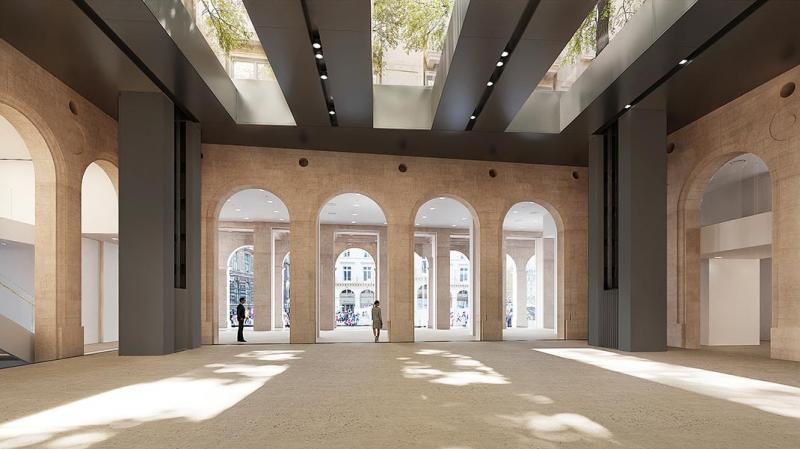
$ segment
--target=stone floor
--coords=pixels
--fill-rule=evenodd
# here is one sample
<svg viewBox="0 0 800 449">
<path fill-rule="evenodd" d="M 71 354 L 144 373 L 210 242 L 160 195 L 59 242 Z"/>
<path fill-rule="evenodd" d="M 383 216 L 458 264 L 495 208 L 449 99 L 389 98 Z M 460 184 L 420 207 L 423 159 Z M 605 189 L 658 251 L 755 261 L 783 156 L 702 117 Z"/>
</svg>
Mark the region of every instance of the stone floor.
<svg viewBox="0 0 800 449">
<path fill-rule="evenodd" d="M 799 448 L 800 443 L 800 364 L 767 359 L 760 351 L 672 350 L 662 353 L 626 354 L 586 347 L 585 342 L 542 341 L 534 342 L 466 342 L 395 344 L 358 344 L 211 346 L 163 357 L 120 357 L 112 352 L 0 370 L 4 406 L 0 408 L 0 448 L 208 448 L 237 447 L 314 448 L 407 447 L 439 449 L 496 448 Z"/>
</svg>

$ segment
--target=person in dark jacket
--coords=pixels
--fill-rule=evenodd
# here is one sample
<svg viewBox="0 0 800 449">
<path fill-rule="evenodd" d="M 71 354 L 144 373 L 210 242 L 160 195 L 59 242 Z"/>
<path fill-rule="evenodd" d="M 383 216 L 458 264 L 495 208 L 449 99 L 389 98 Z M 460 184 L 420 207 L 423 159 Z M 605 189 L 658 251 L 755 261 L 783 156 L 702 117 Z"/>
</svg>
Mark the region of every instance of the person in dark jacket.
<svg viewBox="0 0 800 449">
<path fill-rule="evenodd" d="M 246 309 L 244 305 L 246 301 L 245 297 L 239 297 L 239 304 L 237 307 L 238 331 L 237 342 L 246 342 L 243 335 L 244 325 L 246 318 Z"/>
</svg>

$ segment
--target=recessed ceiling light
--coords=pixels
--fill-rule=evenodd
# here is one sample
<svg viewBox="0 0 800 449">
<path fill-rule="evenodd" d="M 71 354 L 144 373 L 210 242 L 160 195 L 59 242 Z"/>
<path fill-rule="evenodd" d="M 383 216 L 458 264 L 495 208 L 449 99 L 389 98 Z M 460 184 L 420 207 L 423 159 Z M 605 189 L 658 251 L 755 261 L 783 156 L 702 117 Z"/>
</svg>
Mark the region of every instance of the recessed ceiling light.
<svg viewBox="0 0 800 449">
<path fill-rule="evenodd" d="M 271 200 L 267 200 L 267 201 L 268 204 L 272 204 L 274 202 Z"/>
<path fill-rule="evenodd" d="M 236 208 L 235 210 L 236 212 L 240 212 L 242 210 L 240 208 Z"/>
<path fill-rule="evenodd" d="M 333 116 L 334 115 L 337 113 L 333 110 L 330 110 L 329 113 L 329 115 Z"/>
<path fill-rule="evenodd" d="M 486 83 L 486 86 L 489 87 L 493 86 L 494 83 L 491 81 L 490 81 Z"/>
<path fill-rule="evenodd" d="M 281 221 L 285 221 L 285 219 L 283 218 L 278 219 Z"/>
<path fill-rule="evenodd" d="M 427 216 L 424 216 L 423 214 L 422 219 L 427 219 Z"/>
<path fill-rule="evenodd" d="M 419 223 L 415 223 L 415 226 L 420 226 L 420 224 Z"/>
<path fill-rule="evenodd" d="M 249 220 L 251 218 L 247 217 L 242 218 L 245 220 Z"/>
<path fill-rule="evenodd" d="M 434 210 L 437 208 L 433 207 L 430 207 L 429 210 Z"/>
<path fill-rule="evenodd" d="M 686 59 L 682 59 L 679 63 L 679 65 L 684 65 L 688 63 L 689 61 Z"/>
<path fill-rule="evenodd" d="M 351 216 L 358 216 L 358 214 L 356 213 L 352 213 Z"/>
<path fill-rule="evenodd" d="M 475 115 L 471 115 L 470 118 L 470 120 L 475 120 L 476 118 L 476 116 Z"/>
<path fill-rule="evenodd" d="M 454 227 L 458 226 L 455 224 L 450 225 L 453 227 Z"/>
<path fill-rule="evenodd" d="M 504 65 L 504 62 L 502 61 L 498 61 L 496 65 L 498 67 L 500 67 Z"/>
<path fill-rule="evenodd" d="M 273 213 L 279 213 L 279 211 L 277 210 L 273 210 Z"/>
<path fill-rule="evenodd" d="M 462 221 L 466 221 L 467 219 L 468 218 L 464 217 L 463 216 Z"/>
<path fill-rule="evenodd" d="M 624 108 L 626 109 L 630 109 L 632 106 L 633 105 L 627 104 Z"/>
<path fill-rule="evenodd" d="M 514 213 L 515 213 L 515 214 L 519 212 L 520 211 L 515 210 L 511 212 Z"/>
<path fill-rule="evenodd" d="M 314 42 L 312 45 L 314 49 L 319 49 L 321 48 L 321 44 L 318 42 Z"/>
<path fill-rule="evenodd" d="M 359 207 L 359 204 L 353 204 L 353 207 Z"/>
<path fill-rule="evenodd" d="M 437 199 L 441 200 L 445 200 L 447 198 L 443 197 L 440 197 Z"/>
<path fill-rule="evenodd" d="M 351 221 L 351 224 L 356 224 L 356 221 Z"/>
<path fill-rule="evenodd" d="M 114 241 L 118 241 L 118 238 L 116 237 L 112 237 L 113 242 Z M 4 242 L 1 244 L 6 245 Z"/>
<path fill-rule="evenodd" d="M 724 257 L 720 256 L 714 256 L 713 259 L 721 259 Z"/>
<path fill-rule="evenodd" d="M 328 78 L 329 77 L 325 74 L 323 74 L 319 77 L 323 80 L 327 80 Z"/>
<path fill-rule="evenodd" d="M 501 53 L 501 57 L 505 58 L 506 57 L 510 54 L 509 53 L 508 51 L 504 51 Z"/>
<path fill-rule="evenodd" d="M 323 59 L 323 56 L 321 52 L 317 52 L 315 55 L 315 58 L 318 59 Z"/>
</svg>

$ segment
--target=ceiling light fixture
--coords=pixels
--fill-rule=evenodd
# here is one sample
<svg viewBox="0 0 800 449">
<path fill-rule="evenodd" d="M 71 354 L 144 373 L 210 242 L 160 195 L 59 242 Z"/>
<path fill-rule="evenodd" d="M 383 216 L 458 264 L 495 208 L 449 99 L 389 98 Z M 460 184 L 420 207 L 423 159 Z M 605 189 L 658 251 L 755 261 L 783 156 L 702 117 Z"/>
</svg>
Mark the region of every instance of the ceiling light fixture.
<svg viewBox="0 0 800 449">
<path fill-rule="evenodd" d="M 684 65 L 688 63 L 690 61 L 687 59 L 682 59 L 679 63 L 679 65 Z"/>
<path fill-rule="evenodd" d="M 424 216 L 423 214 L 422 219 L 427 219 L 427 216 Z"/>
<path fill-rule="evenodd" d="M 441 200 L 445 200 L 447 198 L 443 197 L 440 197 L 437 199 Z"/>
<path fill-rule="evenodd" d="M 508 51 L 504 51 L 501 53 L 501 57 L 504 58 L 508 56 L 509 54 L 509 52 Z"/>
<path fill-rule="evenodd" d="M 315 58 L 318 59 L 323 59 L 323 54 L 321 52 L 317 52 L 316 54 L 315 52 Z"/>
<path fill-rule="evenodd" d="M 337 113 L 333 110 L 330 110 L 329 113 L 329 115 L 333 116 L 334 115 Z"/>
<path fill-rule="evenodd" d="M 321 48 L 321 44 L 318 42 L 314 42 L 312 45 L 314 49 L 319 49 Z"/>
<path fill-rule="evenodd" d="M 455 224 L 450 225 L 453 227 L 454 227 L 458 226 Z"/>
<path fill-rule="evenodd" d="M 247 217 L 242 218 L 245 220 L 249 220 L 251 218 Z"/>
<path fill-rule="evenodd" d="M 273 210 L 273 213 L 279 213 L 279 211 L 277 210 Z"/>
<path fill-rule="evenodd" d="M 504 64 L 504 62 L 502 61 L 498 61 L 496 64 L 497 67 L 502 67 Z"/>
<path fill-rule="evenodd" d="M 351 224 L 356 224 L 356 221 L 351 221 Z"/>
<path fill-rule="evenodd" d="M 433 207 L 430 207 L 429 210 L 434 210 L 437 208 Z"/>
<path fill-rule="evenodd" d="M 328 78 L 329 77 L 325 74 L 321 74 L 323 75 L 320 75 L 320 78 L 323 80 L 327 80 Z"/>
<path fill-rule="evenodd" d="M 630 109 L 632 106 L 631 104 L 627 104 L 623 107 L 626 109 Z"/>
<path fill-rule="evenodd" d="M 487 88 L 488 87 L 492 87 L 494 84 L 494 82 L 490 81 L 486 83 Z"/>
<path fill-rule="evenodd" d="M 242 210 L 240 208 L 236 208 L 235 210 L 236 212 L 240 212 Z"/>
<path fill-rule="evenodd" d="M 118 241 L 118 237 L 112 237 L 113 242 L 114 241 Z M 2 244 L 5 245 L 5 243 Z"/>
<path fill-rule="evenodd" d="M 470 120 L 474 120 L 478 117 L 475 115 L 471 115 L 470 118 Z"/>
</svg>

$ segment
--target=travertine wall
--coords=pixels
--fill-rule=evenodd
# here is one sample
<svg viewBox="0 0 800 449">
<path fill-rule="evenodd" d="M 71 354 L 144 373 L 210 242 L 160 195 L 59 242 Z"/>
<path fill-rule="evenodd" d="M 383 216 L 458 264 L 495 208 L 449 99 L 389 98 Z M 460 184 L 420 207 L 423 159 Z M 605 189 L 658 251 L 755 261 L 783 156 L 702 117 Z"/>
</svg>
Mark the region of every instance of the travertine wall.
<svg viewBox="0 0 800 449">
<path fill-rule="evenodd" d="M 788 83 L 800 83 L 800 67 L 796 67 L 670 135 L 668 141 L 675 144 L 674 151 L 668 155 L 668 192 L 667 203 L 668 225 L 668 343 L 672 346 L 695 348 L 699 346 L 700 312 L 699 290 L 700 270 L 700 204 L 704 189 L 715 172 L 730 159 L 745 153 L 753 153 L 762 159 L 769 168 L 772 186 L 773 235 L 772 244 L 773 265 L 771 353 L 774 358 L 800 360 L 800 274 L 796 271 L 800 261 L 800 144 L 800 89 L 783 98 L 781 93 Z"/>
<path fill-rule="evenodd" d="M 83 329 L 81 323 L 81 184 L 86 166 L 98 160 L 117 186 L 117 125 L 115 121 L 4 41 L 0 39 L 0 114 L 12 124 L 23 138 L 33 159 L 36 181 L 35 300 L 35 360 L 40 361 L 83 355 Z"/>
<path fill-rule="evenodd" d="M 289 209 L 291 240 L 292 314 L 291 341 L 295 343 L 314 343 L 317 331 L 318 254 L 319 250 L 318 219 L 320 208 L 331 198 L 340 193 L 355 192 L 369 196 L 379 204 L 387 218 L 387 282 L 389 334 L 392 341 L 413 341 L 413 267 L 414 219 L 418 208 L 427 201 L 438 196 L 449 196 L 462 201 L 470 208 L 475 220 L 475 299 L 479 338 L 483 340 L 501 340 L 503 327 L 502 242 L 502 223 L 509 208 L 517 202 L 534 201 L 547 208 L 556 220 L 558 231 L 558 306 L 564 321 L 557 326 L 563 338 L 585 338 L 587 333 L 586 278 L 587 213 L 586 170 L 582 168 L 515 164 L 377 155 L 214 145 L 204 145 L 202 165 L 203 239 L 203 342 L 212 343 L 216 334 L 214 325 L 216 280 L 214 271 L 217 251 L 217 217 L 225 199 L 237 191 L 249 188 L 263 188 L 279 196 Z M 305 168 L 298 163 L 301 157 L 309 161 Z M 408 166 L 405 173 L 398 169 L 400 163 Z M 489 169 L 496 170 L 496 178 L 489 175 Z"/>
</svg>

